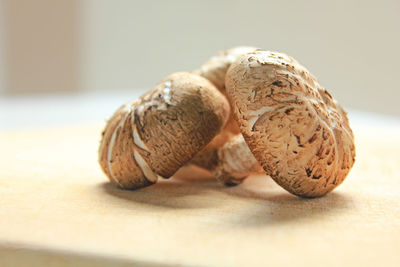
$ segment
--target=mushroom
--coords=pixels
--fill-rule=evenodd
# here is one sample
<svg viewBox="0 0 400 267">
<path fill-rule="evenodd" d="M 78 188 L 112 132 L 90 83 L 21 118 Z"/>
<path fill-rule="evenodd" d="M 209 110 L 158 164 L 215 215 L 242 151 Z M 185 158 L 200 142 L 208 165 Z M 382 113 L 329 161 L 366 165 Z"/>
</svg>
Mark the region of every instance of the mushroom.
<svg viewBox="0 0 400 267">
<path fill-rule="evenodd" d="M 354 137 L 348 121 L 346 113 L 329 92 L 318 83 L 317 79 L 294 59 L 282 53 L 259 50 L 243 55 L 229 67 L 226 77 L 226 90 L 232 107 L 232 111 L 247 144 L 252 152 L 267 174 L 286 190 L 296 195 L 304 197 L 317 197 L 326 194 L 343 182 L 354 163 L 355 157 Z"/>
<path fill-rule="evenodd" d="M 174 174 L 178 169 L 189 161 L 215 137 L 226 123 L 229 115 L 229 105 L 225 97 L 206 79 L 194 74 L 181 72 L 172 74 L 167 77 L 151 91 L 142 96 L 138 99 L 127 103 L 117 110 L 105 127 L 99 150 L 99 162 L 103 170 L 112 183 L 122 188 L 131 189 L 140 188 L 156 183 L 159 177 L 168 178 Z"/>
</svg>

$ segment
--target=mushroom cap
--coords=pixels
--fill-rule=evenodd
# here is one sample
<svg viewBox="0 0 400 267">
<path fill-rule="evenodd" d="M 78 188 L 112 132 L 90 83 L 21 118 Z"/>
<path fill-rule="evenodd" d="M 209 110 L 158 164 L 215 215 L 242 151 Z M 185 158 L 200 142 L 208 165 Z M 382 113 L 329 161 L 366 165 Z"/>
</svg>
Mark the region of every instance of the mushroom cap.
<svg viewBox="0 0 400 267">
<path fill-rule="evenodd" d="M 167 77 L 151 91 L 142 96 L 137 100 L 126 104 L 117 111 L 107 124 L 99 150 L 99 161 L 104 171 L 112 182 L 124 188 L 136 188 L 145 186 L 156 182 L 158 176 L 169 178 L 182 166 L 192 159 L 194 155 L 206 146 L 220 131 L 227 121 L 230 109 L 226 98 L 206 79 L 194 74 L 181 72 L 172 74 Z"/>
<path fill-rule="evenodd" d="M 320 86 L 316 78 L 312 75 L 294 59 L 282 53 L 266 51 L 255 51 L 242 56 L 229 68 L 226 78 L 226 90 L 232 106 L 232 110 L 242 133 L 250 149 L 267 174 L 271 176 L 276 182 L 288 191 L 296 195 L 306 197 L 314 197 L 321 196 L 332 190 L 344 180 L 354 163 L 355 157 L 354 137 L 348 121 L 346 113 L 327 90 Z"/>
</svg>

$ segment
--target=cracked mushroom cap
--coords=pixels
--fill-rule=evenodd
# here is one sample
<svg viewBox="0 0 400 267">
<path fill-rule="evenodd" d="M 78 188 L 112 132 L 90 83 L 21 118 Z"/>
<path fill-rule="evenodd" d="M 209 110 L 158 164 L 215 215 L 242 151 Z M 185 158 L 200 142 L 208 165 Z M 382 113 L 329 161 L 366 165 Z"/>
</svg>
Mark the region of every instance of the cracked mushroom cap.
<svg viewBox="0 0 400 267">
<path fill-rule="evenodd" d="M 353 165 L 355 158 L 355 148 L 353 134 L 348 121 L 346 113 L 327 90 L 323 88 L 309 72 L 294 59 L 282 53 L 266 51 L 257 51 L 241 56 L 237 61 L 231 65 L 226 77 L 226 89 L 232 105 L 232 109 L 241 131 L 252 152 L 265 171 L 280 185 L 288 191 L 296 195 L 306 197 L 314 197 L 321 196 L 331 191 L 343 181 Z"/>
<path fill-rule="evenodd" d="M 168 178 L 172 175 L 210 142 L 226 123 L 229 113 L 229 105 L 226 99 L 207 79 L 191 73 L 173 73 L 166 78 L 151 91 L 134 101 L 127 103 L 118 110 L 107 123 L 99 149 L 99 163 L 111 182 L 122 188 L 133 189 L 153 184 L 157 181 L 158 176 Z"/>
</svg>

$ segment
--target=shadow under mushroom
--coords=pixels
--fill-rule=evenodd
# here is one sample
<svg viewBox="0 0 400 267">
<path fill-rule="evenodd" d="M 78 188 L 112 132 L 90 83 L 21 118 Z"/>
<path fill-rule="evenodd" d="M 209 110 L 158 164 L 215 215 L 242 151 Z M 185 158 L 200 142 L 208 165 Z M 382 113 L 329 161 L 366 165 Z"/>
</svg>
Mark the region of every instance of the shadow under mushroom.
<svg viewBox="0 0 400 267">
<path fill-rule="evenodd" d="M 349 196 L 339 192 L 328 193 L 325 197 L 310 199 L 300 198 L 285 191 L 273 182 L 271 178 L 265 175 L 258 175 L 246 179 L 244 183 L 234 187 L 225 187 L 211 177 L 196 176 L 186 180 L 183 176 L 173 177 L 167 180 L 163 179 L 153 186 L 133 191 L 120 189 L 110 183 L 100 183 L 101 188 L 108 194 L 129 203 L 130 202 L 153 206 L 167 212 L 178 209 L 204 209 L 206 214 L 214 214 L 219 222 L 229 225 L 233 228 L 240 227 L 257 227 L 303 219 L 318 218 L 334 215 L 350 208 L 352 200 Z"/>
</svg>

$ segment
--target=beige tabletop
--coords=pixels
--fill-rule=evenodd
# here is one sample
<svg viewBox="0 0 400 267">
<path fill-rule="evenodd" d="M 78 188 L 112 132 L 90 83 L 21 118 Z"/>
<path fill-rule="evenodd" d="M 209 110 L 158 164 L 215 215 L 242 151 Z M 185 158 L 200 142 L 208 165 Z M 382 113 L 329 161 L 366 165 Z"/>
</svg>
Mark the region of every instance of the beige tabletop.
<svg viewBox="0 0 400 267">
<path fill-rule="evenodd" d="M 355 129 L 357 148 L 357 157 L 355 166 L 343 184 L 327 196 L 316 199 L 302 199 L 291 195 L 280 188 L 265 175 L 250 178 L 237 187 L 226 188 L 209 178 L 201 178 L 199 173 L 187 169 L 180 172 L 179 177 L 163 180 L 153 186 L 138 191 L 126 191 L 118 189 L 109 183 L 97 164 L 97 148 L 102 124 L 24 131 L 0 132 L 0 260 L 0 266 L 20 266 L 26 264 L 37 266 L 86 266 L 165 265 L 200 266 L 400 266 L 400 127 L 383 129 L 371 127 Z"/>
</svg>

